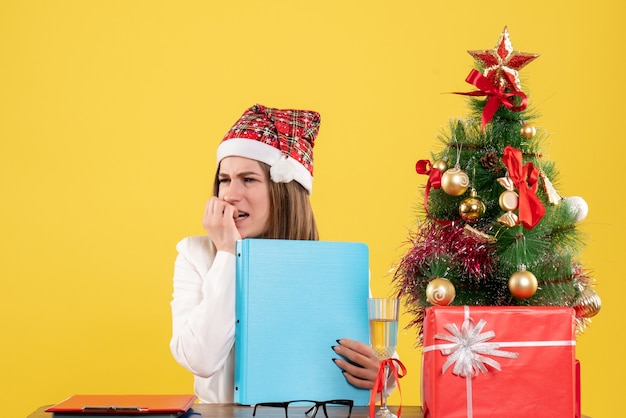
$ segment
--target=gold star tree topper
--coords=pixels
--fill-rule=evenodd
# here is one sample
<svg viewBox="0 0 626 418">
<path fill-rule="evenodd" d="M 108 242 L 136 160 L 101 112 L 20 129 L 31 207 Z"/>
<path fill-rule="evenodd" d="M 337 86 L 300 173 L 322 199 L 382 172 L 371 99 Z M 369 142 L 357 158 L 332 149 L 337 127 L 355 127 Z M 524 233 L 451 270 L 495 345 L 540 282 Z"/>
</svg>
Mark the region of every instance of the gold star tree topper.
<svg viewBox="0 0 626 418">
<path fill-rule="evenodd" d="M 521 92 L 521 86 L 518 71 L 540 55 L 539 54 L 525 53 L 514 50 L 509 35 L 506 25 L 495 48 L 488 50 L 473 50 L 468 52 L 478 63 L 484 70 L 482 74 L 495 85 L 500 86 Z"/>
</svg>

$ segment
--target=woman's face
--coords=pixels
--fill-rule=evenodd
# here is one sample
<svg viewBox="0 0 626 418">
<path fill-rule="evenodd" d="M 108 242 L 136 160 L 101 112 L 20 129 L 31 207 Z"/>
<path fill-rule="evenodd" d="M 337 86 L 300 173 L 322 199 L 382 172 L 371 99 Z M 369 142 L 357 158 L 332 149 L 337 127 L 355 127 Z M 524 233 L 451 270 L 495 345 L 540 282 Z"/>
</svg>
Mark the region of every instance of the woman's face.
<svg viewBox="0 0 626 418">
<path fill-rule="evenodd" d="M 258 161 L 242 157 L 232 156 L 221 160 L 218 176 L 219 184 L 218 197 L 224 200 L 236 208 L 235 224 L 242 238 L 253 238 L 262 236 L 268 229 L 270 214 L 269 181 L 261 165 Z"/>
</svg>

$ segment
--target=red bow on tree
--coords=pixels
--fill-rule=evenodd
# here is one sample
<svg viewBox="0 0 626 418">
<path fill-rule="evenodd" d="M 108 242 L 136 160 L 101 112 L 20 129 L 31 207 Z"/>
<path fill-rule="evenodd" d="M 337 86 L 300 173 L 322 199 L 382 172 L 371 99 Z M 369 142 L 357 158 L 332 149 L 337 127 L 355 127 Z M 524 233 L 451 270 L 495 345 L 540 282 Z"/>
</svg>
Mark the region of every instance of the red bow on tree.
<svg viewBox="0 0 626 418">
<path fill-rule="evenodd" d="M 441 186 L 441 180 L 442 174 L 440 170 L 436 168 L 434 168 L 429 160 L 419 160 L 416 164 L 415 168 L 417 173 L 427 175 L 429 176 L 425 187 L 424 202 L 424 207 L 427 214 L 428 212 L 428 199 L 429 193 L 431 186 L 436 189 L 439 189 Z"/>
<path fill-rule="evenodd" d="M 474 68 L 467 77 L 465 81 L 479 88 L 479 91 L 467 92 L 454 92 L 457 94 L 472 96 L 487 96 L 488 98 L 482 113 L 482 129 L 484 133 L 485 126 L 493 117 L 500 105 L 503 105 L 510 110 L 518 112 L 524 110 L 527 106 L 527 97 L 523 92 L 516 90 L 506 93 L 504 85 L 496 86 L 487 78 Z M 516 106 L 511 99 L 516 96 L 521 97 L 521 104 Z M 503 73 L 505 77 L 510 78 L 510 74 Z M 509 84 L 515 86 L 514 80 Z"/>
<path fill-rule="evenodd" d="M 504 150 L 503 161 L 507 168 L 509 177 L 511 178 L 519 195 L 518 214 L 519 220 L 526 229 L 531 229 L 539 223 L 545 213 L 545 208 L 540 200 L 536 195 L 538 184 L 539 170 L 534 166 L 532 162 L 523 165 L 522 155 L 521 151 L 508 145 Z"/>
</svg>

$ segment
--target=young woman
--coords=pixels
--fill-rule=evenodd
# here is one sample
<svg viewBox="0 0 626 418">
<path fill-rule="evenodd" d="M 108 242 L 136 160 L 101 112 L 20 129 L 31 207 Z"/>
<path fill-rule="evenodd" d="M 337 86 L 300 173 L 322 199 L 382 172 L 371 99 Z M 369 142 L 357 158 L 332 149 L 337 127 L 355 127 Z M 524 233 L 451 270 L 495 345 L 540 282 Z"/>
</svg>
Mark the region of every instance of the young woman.
<svg viewBox="0 0 626 418">
<path fill-rule="evenodd" d="M 235 246 L 237 240 L 247 238 L 264 238 L 306 240 L 318 240 L 318 233 L 309 198 L 312 189 L 313 169 L 313 145 L 319 129 L 320 119 L 318 113 L 312 111 L 268 108 L 257 104 L 246 111 L 225 136 L 217 150 L 218 169 L 215 177 L 213 195 L 207 202 L 202 223 L 208 235 L 184 238 L 177 246 L 178 255 L 175 263 L 173 299 L 171 303 L 173 326 L 170 348 L 175 359 L 194 374 L 194 390 L 201 403 L 233 403 L 235 311 Z M 371 389 L 377 374 L 379 361 L 368 344 L 343 338 L 332 350 L 349 361 L 338 358 L 333 360 L 343 373 L 348 382 L 359 388 Z"/>
</svg>

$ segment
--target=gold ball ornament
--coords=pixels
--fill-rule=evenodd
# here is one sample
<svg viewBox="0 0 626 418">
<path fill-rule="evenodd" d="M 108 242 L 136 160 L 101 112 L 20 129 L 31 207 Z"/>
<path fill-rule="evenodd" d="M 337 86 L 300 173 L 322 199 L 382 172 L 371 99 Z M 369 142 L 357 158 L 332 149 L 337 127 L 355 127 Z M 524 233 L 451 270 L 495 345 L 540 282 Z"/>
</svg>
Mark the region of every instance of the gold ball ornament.
<svg viewBox="0 0 626 418">
<path fill-rule="evenodd" d="M 523 137 L 527 139 L 532 139 L 536 134 L 536 129 L 534 126 L 524 123 L 520 129 L 520 135 Z"/>
<path fill-rule="evenodd" d="M 444 191 L 446 193 L 453 196 L 459 196 L 463 194 L 467 191 L 470 182 L 468 175 L 464 171 L 457 167 L 454 167 L 447 170 L 442 174 L 441 183 L 441 187 Z"/>
<path fill-rule="evenodd" d="M 590 318 L 598 314 L 600 310 L 601 306 L 601 300 L 599 296 L 595 290 L 587 286 L 581 294 L 576 301 L 573 307 L 578 317 Z"/>
<path fill-rule="evenodd" d="M 484 201 L 480 200 L 475 189 L 470 192 L 470 197 L 464 199 L 461 203 L 459 207 L 459 212 L 462 219 L 468 223 L 472 223 L 477 221 L 484 215 L 486 208 Z"/>
<path fill-rule="evenodd" d="M 449 280 L 442 278 L 435 278 L 431 280 L 427 286 L 426 291 L 427 301 L 432 304 L 435 305 L 445 306 L 450 304 L 454 299 L 456 294 L 454 286 Z"/>
<path fill-rule="evenodd" d="M 439 161 L 435 161 L 432 165 L 432 168 L 434 168 L 438 170 L 442 173 L 444 173 L 448 168 L 448 164 L 446 160 L 437 160 Z"/>
<path fill-rule="evenodd" d="M 511 293 L 515 298 L 526 299 L 534 295 L 538 287 L 537 279 L 534 274 L 524 269 L 521 269 L 511 275 L 508 282 L 508 286 Z"/>
</svg>

